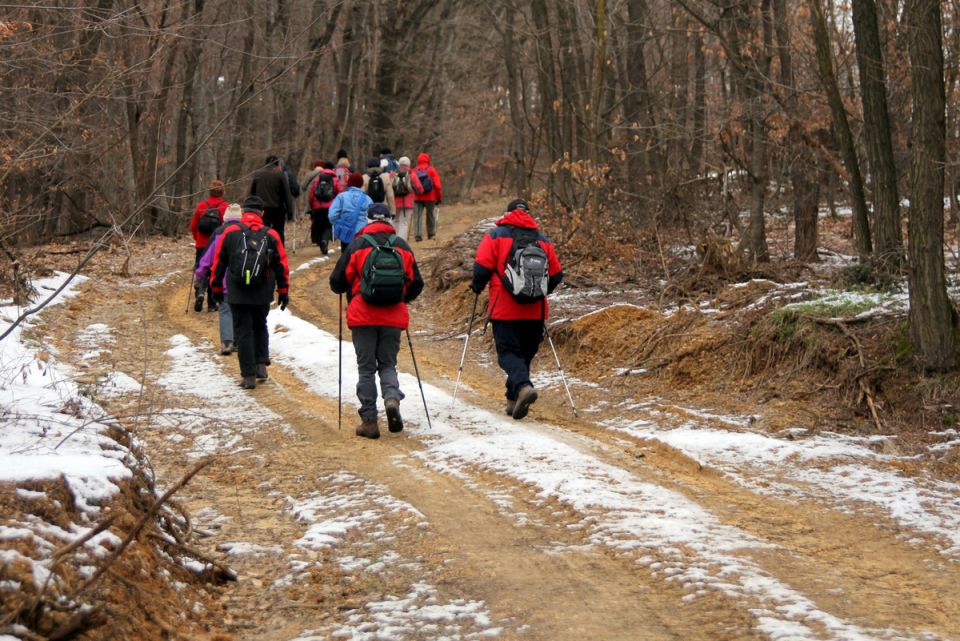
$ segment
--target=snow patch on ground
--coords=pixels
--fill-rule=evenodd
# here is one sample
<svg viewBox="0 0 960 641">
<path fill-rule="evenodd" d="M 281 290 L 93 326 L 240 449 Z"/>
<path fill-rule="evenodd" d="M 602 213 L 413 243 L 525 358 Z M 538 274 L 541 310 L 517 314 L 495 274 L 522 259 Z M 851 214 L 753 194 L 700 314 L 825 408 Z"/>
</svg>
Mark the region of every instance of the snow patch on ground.
<svg viewBox="0 0 960 641">
<path fill-rule="evenodd" d="M 281 417 L 256 401 L 253 396 L 244 392 L 234 380 L 227 376 L 207 345 L 197 346 L 184 335 L 176 335 L 170 338 L 171 347 L 166 353 L 168 364 L 157 382 L 172 394 L 194 398 L 198 403 L 197 407 L 182 409 L 176 413 L 164 413 L 156 416 L 153 422 L 155 426 L 170 430 L 172 440 L 191 436 L 193 443 L 189 455 L 197 458 L 215 453 L 236 452 L 243 448 L 244 436 L 270 425 L 279 425 Z"/>
<path fill-rule="evenodd" d="M 309 269 L 327 261 L 330 260 L 330 256 L 326 255 L 314 258 L 307 261 L 292 270 L 293 273 Z"/>
</svg>

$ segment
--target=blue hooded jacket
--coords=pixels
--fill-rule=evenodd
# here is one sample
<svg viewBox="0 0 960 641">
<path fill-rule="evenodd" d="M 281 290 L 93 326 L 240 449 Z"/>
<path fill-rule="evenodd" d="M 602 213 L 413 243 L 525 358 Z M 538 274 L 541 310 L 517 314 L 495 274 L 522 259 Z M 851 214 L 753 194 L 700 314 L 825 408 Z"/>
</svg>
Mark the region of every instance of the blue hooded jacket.
<svg viewBox="0 0 960 641">
<path fill-rule="evenodd" d="M 367 223 L 367 211 L 373 200 L 358 187 L 349 187 L 346 191 L 342 192 L 335 197 L 328 210 L 328 218 L 331 223 L 335 237 L 345 243 L 351 242 L 354 237 Z"/>
</svg>

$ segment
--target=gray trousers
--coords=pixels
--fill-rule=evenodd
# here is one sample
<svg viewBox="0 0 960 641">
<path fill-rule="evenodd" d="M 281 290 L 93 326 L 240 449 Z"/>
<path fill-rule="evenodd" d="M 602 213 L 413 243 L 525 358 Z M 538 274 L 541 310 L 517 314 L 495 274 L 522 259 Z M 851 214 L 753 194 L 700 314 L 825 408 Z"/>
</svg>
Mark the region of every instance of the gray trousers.
<svg viewBox="0 0 960 641">
<path fill-rule="evenodd" d="M 415 240 L 422 240 L 422 222 L 423 214 L 426 213 L 426 225 L 428 238 L 434 238 L 436 231 L 436 215 L 435 213 L 436 201 L 416 201 L 414 208 L 414 219 L 413 223 Z"/>
<path fill-rule="evenodd" d="M 356 352 L 359 375 L 356 390 L 361 405 L 358 413 L 363 421 L 377 421 L 377 390 L 375 378 L 379 374 L 381 392 L 384 399 L 396 398 L 402 400 L 404 396 L 400 389 L 396 367 L 401 338 L 401 328 L 382 326 L 361 326 L 352 328 L 352 339 Z"/>
<path fill-rule="evenodd" d="M 219 318 L 220 336 L 221 342 L 233 341 L 233 321 L 231 309 L 229 303 L 225 300 L 219 304 Z"/>
</svg>

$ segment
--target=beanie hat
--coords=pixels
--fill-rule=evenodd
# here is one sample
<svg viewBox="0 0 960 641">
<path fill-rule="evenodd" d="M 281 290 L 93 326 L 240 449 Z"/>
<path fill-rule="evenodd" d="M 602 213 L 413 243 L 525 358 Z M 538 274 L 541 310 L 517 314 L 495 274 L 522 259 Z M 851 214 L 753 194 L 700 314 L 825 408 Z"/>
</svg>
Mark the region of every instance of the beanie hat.
<svg viewBox="0 0 960 641">
<path fill-rule="evenodd" d="M 366 167 L 371 168 L 380 167 L 380 159 L 377 157 L 372 157 L 367 160 Z"/>
<path fill-rule="evenodd" d="M 223 218 L 224 222 L 229 221 L 240 220 L 242 216 L 242 210 L 240 205 L 236 203 L 231 203 L 227 208 L 224 214 Z"/>
<path fill-rule="evenodd" d="M 336 155 L 336 159 L 338 160 L 342 158 L 348 158 L 348 154 L 346 150 L 344 149 L 339 149 Z"/>
<path fill-rule="evenodd" d="M 242 208 L 244 212 L 249 212 L 262 213 L 264 209 L 264 202 L 259 196 L 251 195 L 245 198 L 242 204 Z"/>
<path fill-rule="evenodd" d="M 508 213 L 518 209 L 523 211 L 529 213 L 529 206 L 526 200 L 522 199 L 516 199 L 511 201 L 507 207 L 506 212 Z"/>
<path fill-rule="evenodd" d="M 406 156 L 402 156 L 398 161 L 399 165 L 409 167 L 411 164 L 410 158 Z"/>
<path fill-rule="evenodd" d="M 354 172 L 348 177 L 347 184 L 348 187 L 358 187 L 358 188 L 363 186 L 363 177 L 360 173 Z"/>
<path fill-rule="evenodd" d="M 380 148 L 380 155 L 385 155 L 392 154 L 392 152 L 390 148 L 385 146 Z"/>
<path fill-rule="evenodd" d="M 280 158 L 275 155 L 270 154 L 266 157 L 265 161 L 265 165 L 275 165 L 280 163 Z"/>
<path fill-rule="evenodd" d="M 335 168 L 335 165 L 331 162 L 327 161 L 323 163 L 322 164 L 325 170 L 326 169 L 331 170 Z"/>
<path fill-rule="evenodd" d="M 368 209 L 367 214 L 367 218 L 373 220 L 377 220 L 392 219 L 393 217 L 388 206 L 384 203 L 373 203 Z"/>
</svg>

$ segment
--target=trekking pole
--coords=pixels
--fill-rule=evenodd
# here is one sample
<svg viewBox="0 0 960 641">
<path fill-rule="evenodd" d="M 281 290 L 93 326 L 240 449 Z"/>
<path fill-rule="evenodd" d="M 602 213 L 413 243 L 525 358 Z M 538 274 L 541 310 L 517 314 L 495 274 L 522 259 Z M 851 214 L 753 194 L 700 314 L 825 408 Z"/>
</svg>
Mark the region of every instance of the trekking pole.
<svg viewBox="0 0 960 641">
<path fill-rule="evenodd" d="M 338 336 L 339 342 L 338 365 L 338 431 L 342 431 L 342 348 L 343 326 L 343 294 L 341 293 L 339 297 L 339 313 L 338 311 L 339 329 Z"/>
<path fill-rule="evenodd" d="M 424 407 L 426 417 L 429 429 L 432 429 L 432 425 L 423 389 L 422 383 L 417 365 L 413 348 L 412 340 L 410 336 L 409 329 L 406 330 L 408 340 L 408 344 L 411 352 L 411 356 L 415 371 Z"/>
<path fill-rule="evenodd" d="M 554 356 L 564 387 L 574 415 L 575 417 L 579 418 L 579 416 L 576 408 L 568 385 L 565 376 L 563 369 L 561 365 L 551 337 L 547 329 L 546 323 L 544 323 L 544 334 L 547 338 Z"/>
<path fill-rule="evenodd" d="M 472 329 L 478 304 L 479 294 L 475 292 L 475 297 L 473 306 L 468 325 L 468 332 L 467 332 L 456 381 L 455 389 L 451 405 L 452 408 L 455 404 L 464 366 L 468 343 Z"/>
<path fill-rule="evenodd" d="M 185 310 L 185 314 L 189 314 L 191 301 L 195 297 L 190 294 L 194 290 L 196 277 L 194 270 L 191 270 L 191 279 L 190 284 L 188 288 L 188 298 L 187 305 Z"/>
</svg>

